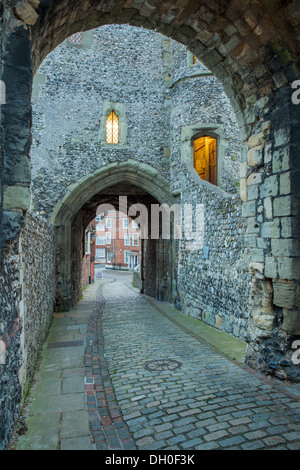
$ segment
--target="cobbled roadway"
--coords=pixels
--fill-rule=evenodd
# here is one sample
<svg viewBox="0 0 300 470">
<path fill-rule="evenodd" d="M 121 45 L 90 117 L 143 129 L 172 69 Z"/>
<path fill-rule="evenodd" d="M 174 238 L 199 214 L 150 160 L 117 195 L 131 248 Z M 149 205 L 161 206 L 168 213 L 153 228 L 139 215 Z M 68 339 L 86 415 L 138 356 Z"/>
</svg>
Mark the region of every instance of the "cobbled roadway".
<svg viewBox="0 0 300 470">
<path fill-rule="evenodd" d="M 241 449 L 245 450 L 266 449 L 299 449 L 299 401 L 266 381 L 261 380 L 187 333 L 163 315 L 142 296 L 130 289 L 127 276 L 110 273 L 102 286 L 98 300 L 98 314 L 101 318 L 102 344 L 104 356 L 100 373 L 105 374 L 104 383 L 107 387 L 106 401 L 111 399 L 110 407 L 114 420 L 102 418 L 102 425 L 111 431 L 109 448 L 160 450 L 185 449 Z M 181 367 L 173 370 L 146 370 L 148 361 L 173 359 L 181 363 Z M 125 439 L 120 445 L 122 434 Z M 118 432 L 118 416 L 120 425 Z"/>
</svg>

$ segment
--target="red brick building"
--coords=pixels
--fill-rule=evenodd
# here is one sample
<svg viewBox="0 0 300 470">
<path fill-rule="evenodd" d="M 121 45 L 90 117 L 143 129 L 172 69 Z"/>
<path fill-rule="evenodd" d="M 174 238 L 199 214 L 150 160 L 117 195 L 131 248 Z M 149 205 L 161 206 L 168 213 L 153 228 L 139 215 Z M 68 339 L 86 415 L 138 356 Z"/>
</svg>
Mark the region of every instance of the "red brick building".
<svg viewBox="0 0 300 470">
<path fill-rule="evenodd" d="M 138 225 L 132 219 L 121 213 L 116 211 L 107 211 L 103 217 L 97 216 L 92 223 L 96 226 L 95 249 L 95 264 L 103 264 L 106 268 L 127 269 L 132 269 L 140 263 L 140 233 Z"/>
<path fill-rule="evenodd" d="M 140 262 L 140 231 L 138 226 L 132 219 L 121 213 L 116 211 L 109 211 L 102 216 L 98 216 L 91 221 L 85 232 L 85 253 L 83 263 L 83 285 L 85 286 L 93 282 L 95 277 L 95 265 L 99 265 L 108 269 L 125 269 L 133 270 Z"/>
</svg>

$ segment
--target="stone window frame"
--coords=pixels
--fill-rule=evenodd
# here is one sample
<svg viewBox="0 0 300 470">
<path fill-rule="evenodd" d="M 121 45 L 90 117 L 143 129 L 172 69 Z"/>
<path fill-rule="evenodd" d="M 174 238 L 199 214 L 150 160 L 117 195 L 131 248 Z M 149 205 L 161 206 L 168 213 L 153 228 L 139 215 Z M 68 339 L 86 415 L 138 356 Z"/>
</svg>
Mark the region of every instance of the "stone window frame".
<svg viewBox="0 0 300 470">
<path fill-rule="evenodd" d="M 125 103 L 117 102 L 113 102 L 106 100 L 103 101 L 101 120 L 100 118 L 99 141 L 101 147 L 106 148 L 119 149 L 123 149 L 127 144 L 127 131 L 128 127 L 126 113 Z M 107 117 L 113 110 L 118 117 L 119 121 L 119 142 L 114 144 L 115 143 L 107 143 L 106 138 L 106 123 Z"/>
<path fill-rule="evenodd" d="M 91 31 L 82 31 L 84 32 L 79 31 L 77 31 L 82 33 L 82 39 L 80 44 L 72 43 L 68 40 L 70 39 L 68 37 L 64 42 L 64 43 L 67 47 L 83 48 L 87 49 L 91 48 L 93 41 L 93 32 Z M 69 36 L 71 37 L 73 34 Z"/>
<path fill-rule="evenodd" d="M 211 188 L 219 188 L 222 184 L 222 178 L 221 171 L 223 159 L 228 142 L 224 135 L 224 131 L 222 126 L 211 123 L 196 123 L 196 124 L 182 128 L 181 135 L 181 161 L 186 164 L 187 167 L 196 178 L 199 184 L 204 184 Z M 200 178 L 194 167 L 194 140 L 205 135 L 213 137 L 217 139 L 217 186 Z"/>
<path fill-rule="evenodd" d="M 194 59 L 195 53 L 194 55 L 191 51 L 187 51 L 187 67 L 196 67 L 202 64 L 201 63 L 201 62 L 198 58 L 198 62 L 196 63 L 194 63 Z"/>
</svg>

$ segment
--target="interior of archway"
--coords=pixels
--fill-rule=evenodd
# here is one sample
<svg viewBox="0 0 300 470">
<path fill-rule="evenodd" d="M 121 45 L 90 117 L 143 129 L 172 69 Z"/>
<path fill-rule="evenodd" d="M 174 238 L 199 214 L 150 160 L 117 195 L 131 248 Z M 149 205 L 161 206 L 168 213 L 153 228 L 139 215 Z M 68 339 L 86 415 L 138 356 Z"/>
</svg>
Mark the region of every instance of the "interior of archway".
<svg viewBox="0 0 300 470">
<path fill-rule="evenodd" d="M 179 204 L 182 209 L 190 204 L 194 212 L 197 202 L 205 207 L 205 237 L 201 246 L 192 251 L 184 241 L 176 244 L 167 240 L 148 240 L 143 249 L 143 292 L 161 299 L 172 300 L 186 314 L 201 319 L 211 325 L 242 338 L 247 335 L 249 281 L 247 253 L 242 243 L 246 227 L 242 219 L 239 191 L 240 142 L 234 113 L 221 85 L 201 62 L 191 65 L 192 55 L 185 47 L 156 33 L 133 27 L 112 25 L 93 30 L 94 42 L 87 47 L 77 48 L 73 44 L 63 43 L 48 56 L 37 73 L 41 84 L 35 83 L 33 141 L 31 152 L 32 178 L 31 214 L 55 227 L 55 244 L 44 247 L 45 253 L 55 251 L 56 266 L 55 277 L 55 309 L 69 309 L 81 296 L 81 272 L 83 253 L 83 238 L 85 227 L 95 215 L 96 207 L 103 202 L 112 203 L 118 207 L 118 195 L 127 195 L 129 204 L 141 202 L 148 208 L 155 203 Z M 218 185 L 208 183 L 198 176 L 193 164 L 192 137 L 206 130 L 216 137 L 218 148 Z M 105 138 L 105 119 L 113 110 L 117 113 L 121 129 L 125 130 L 115 147 L 110 147 Z"/>
</svg>

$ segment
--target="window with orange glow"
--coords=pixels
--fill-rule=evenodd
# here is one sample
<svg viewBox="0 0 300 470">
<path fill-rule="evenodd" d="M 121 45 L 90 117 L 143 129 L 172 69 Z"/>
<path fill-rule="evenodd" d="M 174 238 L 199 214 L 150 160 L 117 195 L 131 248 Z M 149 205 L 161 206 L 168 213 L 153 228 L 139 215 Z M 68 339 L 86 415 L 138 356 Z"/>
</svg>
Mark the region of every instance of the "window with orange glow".
<svg viewBox="0 0 300 470">
<path fill-rule="evenodd" d="M 217 139 L 213 137 L 209 136 L 204 136 L 198 138 L 194 140 L 194 167 L 200 178 L 211 183 L 212 184 L 217 185 Z"/>
<path fill-rule="evenodd" d="M 115 112 L 113 111 L 107 116 L 106 123 L 106 142 L 110 144 L 118 144 L 119 142 L 119 119 Z"/>
</svg>

